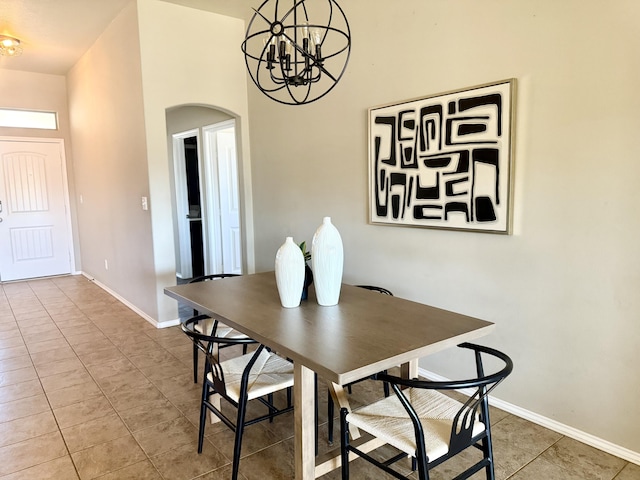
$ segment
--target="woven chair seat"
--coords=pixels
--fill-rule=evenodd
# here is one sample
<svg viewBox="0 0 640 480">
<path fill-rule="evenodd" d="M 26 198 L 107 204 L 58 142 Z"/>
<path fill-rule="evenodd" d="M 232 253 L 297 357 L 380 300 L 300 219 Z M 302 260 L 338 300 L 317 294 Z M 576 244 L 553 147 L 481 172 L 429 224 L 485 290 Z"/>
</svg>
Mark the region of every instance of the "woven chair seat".
<svg viewBox="0 0 640 480">
<path fill-rule="evenodd" d="M 274 353 L 265 349 L 261 353 L 253 366 L 249 375 L 248 388 L 248 401 L 293 386 L 293 364 Z M 249 353 L 244 355 L 230 359 L 220 363 L 224 376 L 224 381 L 227 395 L 237 403 L 240 398 L 240 390 L 242 373 L 255 353 Z M 209 381 L 213 383 L 213 376 L 209 372 L 208 377 Z"/>
<path fill-rule="evenodd" d="M 215 321 L 204 315 L 197 315 L 182 322 L 181 329 L 193 341 L 194 361 L 194 372 L 197 367 L 197 352 L 203 352 L 206 357 L 199 423 L 198 440 L 198 454 L 203 452 L 207 411 L 221 421 L 235 433 L 231 471 L 231 478 L 237 479 L 245 427 L 266 420 L 272 421 L 276 417 L 293 410 L 291 399 L 291 389 L 294 383 L 293 365 L 254 340 L 225 326 L 215 325 Z M 221 361 L 218 354 L 221 349 L 230 346 L 242 346 L 244 354 L 240 356 Z M 248 402 L 253 399 L 267 409 L 262 416 L 255 412 L 250 420 L 246 420 Z M 275 406 L 273 393 L 286 389 L 287 400 L 285 408 Z M 237 410 L 235 420 L 221 410 L 222 399 Z M 257 347 L 252 353 L 246 353 L 246 348 L 251 345 Z"/>
<path fill-rule="evenodd" d="M 215 336 L 221 338 L 245 338 L 246 335 L 222 323 L 218 322 Z M 194 325 L 194 330 L 200 333 L 207 335 L 211 335 L 215 319 L 208 318 L 199 322 Z"/>
<path fill-rule="evenodd" d="M 353 411 L 347 415 L 347 420 L 350 424 L 370 433 L 411 456 L 415 455 L 416 445 L 414 427 L 407 413 L 396 395 L 391 395 L 363 408 Z M 426 453 L 431 462 L 447 454 L 449 450 L 449 445 L 453 421 L 456 414 L 462 407 L 461 403 L 437 391 L 413 388 L 408 388 L 402 392 L 414 408 L 420 419 L 424 429 Z M 473 437 L 485 431 L 485 425 L 476 418 L 473 430 Z"/>
</svg>

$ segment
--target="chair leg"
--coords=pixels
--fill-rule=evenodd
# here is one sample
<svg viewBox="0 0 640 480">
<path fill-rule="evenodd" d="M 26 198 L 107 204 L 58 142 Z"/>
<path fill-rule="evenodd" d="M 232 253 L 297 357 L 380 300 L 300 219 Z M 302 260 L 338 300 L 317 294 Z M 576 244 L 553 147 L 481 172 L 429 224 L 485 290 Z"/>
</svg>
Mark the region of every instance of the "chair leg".
<svg viewBox="0 0 640 480">
<path fill-rule="evenodd" d="M 388 397 L 390 394 L 390 390 L 389 383 L 387 382 L 383 382 L 383 389 L 385 397 Z M 387 370 L 383 370 L 382 373 L 387 374 L 388 372 Z"/>
<path fill-rule="evenodd" d="M 271 394 L 267 394 L 267 400 L 270 405 L 274 405 L 274 398 L 273 393 L 269 393 Z M 269 423 L 273 423 L 274 415 L 273 416 L 273 411 L 270 407 L 269 412 Z"/>
<path fill-rule="evenodd" d="M 428 470 L 427 462 L 426 458 L 426 454 L 421 454 L 418 452 L 416 459 L 417 466 L 418 472 L 418 480 L 429 480 L 430 476 Z"/>
<path fill-rule="evenodd" d="M 333 399 L 329 390 L 327 390 L 327 400 L 328 408 L 327 406 L 328 418 L 328 442 L 330 445 L 333 444 L 334 439 L 333 435 L 334 431 L 334 404 Z"/>
<path fill-rule="evenodd" d="M 198 378 L 198 349 L 195 343 L 193 345 L 193 367 L 194 383 L 198 384 L 197 376 Z"/>
<path fill-rule="evenodd" d="M 481 417 L 486 426 L 485 436 L 481 441 L 481 449 L 485 459 L 489 461 L 486 467 L 485 466 L 487 480 L 495 480 L 493 449 L 491 431 L 491 423 L 488 399 L 486 395 L 482 399 Z M 478 371 L 479 374 L 483 374 L 481 360 L 479 360 L 480 364 Z"/>
<path fill-rule="evenodd" d="M 209 394 L 208 390 L 209 390 L 207 382 L 203 382 L 203 386 L 201 403 L 200 420 L 199 425 L 198 448 L 198 454 L 202 453 L 204 438 L 206 419 L 207 408 L 205 404 Z"/>
<path fill-rule="evenodd" d="M 241 400 L 238 406 L 235 437 L 232 467 L 232 480 L 237 480 L 239 472 L 239 465 L 241 453 L 242 440 L 244 429 L 247 402 L 246 398 Z"/>
<path fill-rule="evenodd" d="M 489 460 L 489 461 L 486 467 L 486 476 L 487 480 L 495 480 L 494 463 L 493 459 L 493 455 L 492 442 L 490 432 L 490 427 L 486 427 L 488 428 L 487 436 L 481 441 L 482 445 L 482 449 L 484 456 L 484 458 Z"/>
<path fill-rule="evenodd" d="M 341 462 L 342 480 L 349 480 L 349 453 L 348 449 L 349 443 L 349 429 L 348 424 L 346 421 L 347 409 L 342 408 L 340 414 L 341 436 Z"/>
</svg>

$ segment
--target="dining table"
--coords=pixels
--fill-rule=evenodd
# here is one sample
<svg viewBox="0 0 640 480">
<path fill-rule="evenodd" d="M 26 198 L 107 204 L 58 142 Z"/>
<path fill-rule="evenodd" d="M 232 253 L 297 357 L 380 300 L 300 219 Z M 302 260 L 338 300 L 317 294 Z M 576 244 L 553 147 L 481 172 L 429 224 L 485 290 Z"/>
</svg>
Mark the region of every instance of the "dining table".
<svg viewBox="0 0 640 480">
<path fill-rule="evenodd" d="M 402 376 L 411 378 L 418 377 L 418 359 L 489 334 L 496 326 L 491 322 L 394 296 L 384 295 L 352 285 L 342 283 L 338 305 L 322 307 L 317 303 L 313 286 L 309 289 L 308 297 L 298 307 L 286 308 L 281 306 L 274 272 L 264 272 L 211 281 L 165 287 L 165 294 L 245 334 L 292 361 L 294 366 L 294 404 L 295 480 L 312 480 L 340 466 L 339 455 L 331 452 L 318 459 L 315 454 L 315 407 L 316 381 L 314 372 L 326 381 L 335 402 L 341 407 L 351 408 L 342 386 L 399 365 Z M 370 450 L 380 446 L 379 440 L 368 439 L 363 435 L 360 448 Z M 360 437 L 356 429 L 351 436 Z"/>
</svg>

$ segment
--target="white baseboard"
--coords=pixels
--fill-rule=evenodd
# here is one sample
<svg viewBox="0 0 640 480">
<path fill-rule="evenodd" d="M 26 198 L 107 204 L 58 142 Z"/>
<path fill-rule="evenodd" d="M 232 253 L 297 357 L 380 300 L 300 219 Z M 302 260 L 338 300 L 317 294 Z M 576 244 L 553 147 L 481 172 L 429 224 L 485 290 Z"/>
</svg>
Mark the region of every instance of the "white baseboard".
<svg viewBox="0 0 640 480">
<path fill-rule="evenodd" d="M 162 322 L 156 322 L 157 328 L 161 329 L 175 326 L 179 325 L 182 323 L 180 319 L 173 319 L 175 320 L 170 320 Z"/>
<path fill-rule="evenodd" d="M 84 272 L 81 272 L 81 274 L 111 295 L 143 318 L 157 328 L 165 328 L 181 324 L 180 319 L 170 320 L 162 322 L 159 322 L 151 317 L 111 289 Z"/>
<path fill-rule="evenodd" d="M 490 396 L 489 403 L 494 406 L 514 415 L 527 420 L 610 454 L 640 466 L 640 452 L 636 452 L 559 422 L 505 401 Z M 84 276 L 134 311 L 157 328 L 164 328 L 179 325 L 180 319 L 158 322 L 113 291 L 82 271 Z M 419 376 L 435 381 L 449 381 L 450 379 L 425 369 L 419 368 Z M 470 391 L 460 390 L 460 393 L 470 395 Z"/>
<path fill-rule="evenodd" d="M 525 409 L 505 401 L 489 396 L 489 404 L 516 416 L 527 420 L 605 452 L 635 464 L 640 465 L 640 452 L 635 452 L 600 438 Z M 419 375 L 430 380 L 437 381 L 449 381 L 450 379 L 419 367 Z M 460 393 L 470 395 L 470 391 L 460 390 Z"/>
</svg>

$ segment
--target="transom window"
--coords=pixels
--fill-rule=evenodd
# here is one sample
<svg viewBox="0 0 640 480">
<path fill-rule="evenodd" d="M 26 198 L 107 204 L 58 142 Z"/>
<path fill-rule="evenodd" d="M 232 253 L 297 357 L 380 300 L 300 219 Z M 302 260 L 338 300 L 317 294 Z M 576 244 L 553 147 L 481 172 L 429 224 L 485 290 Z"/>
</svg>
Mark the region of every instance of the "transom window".
<svg viewBox="0 0 640 480">
<path fill-rule="evenodd" d="M 28 128 L 41 129 L 57 130 L 57 116 L 56 112 L 37 111 L 0 108 L 0 127 Z"/>
</svg>

